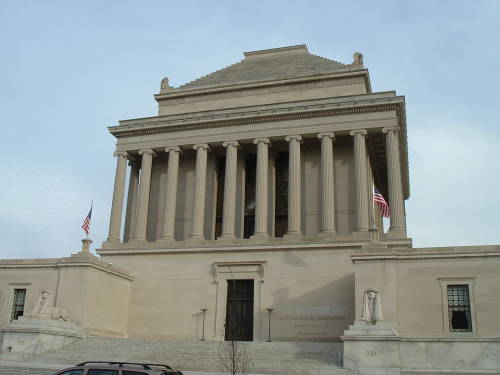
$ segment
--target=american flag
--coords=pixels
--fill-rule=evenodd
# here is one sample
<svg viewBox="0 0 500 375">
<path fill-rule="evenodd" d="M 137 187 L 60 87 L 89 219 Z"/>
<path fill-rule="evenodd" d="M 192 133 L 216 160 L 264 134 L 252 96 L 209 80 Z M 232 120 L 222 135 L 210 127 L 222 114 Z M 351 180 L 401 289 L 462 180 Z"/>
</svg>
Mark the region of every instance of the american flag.
<svg viewBox="0 0 500 375">
<path fill-rule="evenodd" d="M 93 205 L 92 204 L 90 210 L 88 214 L 85 218 L 82 225 L 82 228 L 88 237 L 89 234 L 89 232 L 91 221 L 92 209 Z"/>
<path fill-rule="evenodd" d="M 379 211 L 382 216 L 388 218 L 390 217 L 390 210 L 389 206 L 385 200 L 383 196 L 378 189 L 374 186 L 374 193 L 373 197 L 374 203 L 378 204 Z"/>
</svg>

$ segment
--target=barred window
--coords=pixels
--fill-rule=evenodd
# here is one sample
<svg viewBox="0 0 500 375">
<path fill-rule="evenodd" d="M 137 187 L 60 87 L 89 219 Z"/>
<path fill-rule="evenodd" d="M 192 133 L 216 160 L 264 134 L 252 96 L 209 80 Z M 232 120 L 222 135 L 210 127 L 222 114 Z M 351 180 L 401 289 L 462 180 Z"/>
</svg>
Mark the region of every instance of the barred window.
<svg viewBox="0 0 500 375">
<path fill-rule="evenodd" d="M 26 293 L 26 289 L 14 289 L 13 307 L 12 309 L 11 320 L 17 320 L 19 316 L 23 316 L 24 312 Z"/>
<path fill-rule="evenodd" d="M 466 283 L 465 285 L 448 285 L 447 288 L 448 307 L 449 327 L 450 332 L 472 332 L 472 326 L 470 302 L 469 287 Z"/>
</svg>

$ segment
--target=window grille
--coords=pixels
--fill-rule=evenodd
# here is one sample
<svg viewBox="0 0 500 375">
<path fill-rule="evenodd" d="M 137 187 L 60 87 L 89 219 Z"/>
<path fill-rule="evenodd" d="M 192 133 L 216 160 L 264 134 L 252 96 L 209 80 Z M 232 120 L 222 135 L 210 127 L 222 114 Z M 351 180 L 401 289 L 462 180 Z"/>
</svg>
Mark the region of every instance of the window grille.
<svg viewBox="0 0 500 375">
<path fill-rule="evenodd" d="M 449 328 L 450 332 L 472 332 L 471 308 L 470 307 L 469 289 L 468 285 L 448 285 L 447 288 L 448 308 L 449 322 Z"/>
<path fill-rule="evenodd" d="M 21 317 L 24 313 L 24 310 L 26 294 L 26 289 L 14 289 L 13 307 L 11 316 L 11 320 L 17 320 L 20 315 Z"/>
</svg>

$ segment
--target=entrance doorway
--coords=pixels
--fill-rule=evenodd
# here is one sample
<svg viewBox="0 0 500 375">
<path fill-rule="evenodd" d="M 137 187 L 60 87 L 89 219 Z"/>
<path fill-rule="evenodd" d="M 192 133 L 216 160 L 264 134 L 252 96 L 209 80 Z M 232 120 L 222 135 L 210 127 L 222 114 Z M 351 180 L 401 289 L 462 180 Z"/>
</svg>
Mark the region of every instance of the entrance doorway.
<svg viewBox="0 0 500 375">
<path fill-rule="evenodd" d="M 253 341 L 253 311 L 254 289 L 254 280 L 227 280 L 228 286 L 225 333 L 225 341 Z"/>
</svg>

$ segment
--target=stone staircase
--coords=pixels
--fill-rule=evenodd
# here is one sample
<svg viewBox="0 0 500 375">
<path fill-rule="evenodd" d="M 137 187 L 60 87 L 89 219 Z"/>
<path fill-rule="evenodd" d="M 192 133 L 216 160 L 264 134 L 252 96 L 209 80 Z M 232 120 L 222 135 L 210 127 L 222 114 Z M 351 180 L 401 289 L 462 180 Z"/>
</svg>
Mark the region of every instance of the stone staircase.
<svg viewBox="0 0 500 375">
<path fill-rule="evenodd" d="M 0 365 L 0 375 L 52 375 L 60 369 L 49 369 L 30 366 L 31 365 L 27 364 L 21 367 L 19 363 L 17 366 L 9 365 Z"/>
<path fill-rule="evenodd" d="M 86 361 L 115 361 L 165 363 L 184 371 L 209 372 L 222 372 L 219 359 L 221 347 L 224 343 L 205 341 L 174 341 L 143 339 L 85 338 L 57 350 L 48 351 L 29 358 L 26 362 L 31 362 L 39 364 L 51 364 L 72 365 Z M 349 374 L 346 370 L 342 369 L 342 343 L 278 342 L 248 342 L 244 344 L 248 359 L 247 373 L 270 374 L 320 375 Z M 18 375 L 33 374 L 27 371 Z M 0 375 L 5 374 L 0 367 Z"/>
</svg>

